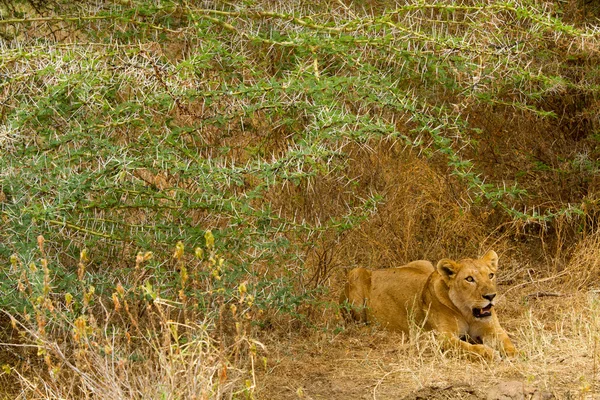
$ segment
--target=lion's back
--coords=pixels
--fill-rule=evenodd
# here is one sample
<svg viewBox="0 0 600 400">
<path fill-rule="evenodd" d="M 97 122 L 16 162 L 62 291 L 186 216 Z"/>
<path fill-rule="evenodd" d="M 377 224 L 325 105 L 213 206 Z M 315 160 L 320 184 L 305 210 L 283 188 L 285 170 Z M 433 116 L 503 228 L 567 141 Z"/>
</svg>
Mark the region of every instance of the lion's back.
<svg viewBox="0 0 600 400">
<path fill-rule="evenodd" d="M 371 271 L 371 290 L 368 305 L 374 319 L 387 329 L 408 332 L 410 328 L 410 322 L 414 319 L 418 324 L 422 317 L 421 292 L 431 274 L 435 269 L 429 261 L 415 261 L 401 267 Z"/>
</svg>

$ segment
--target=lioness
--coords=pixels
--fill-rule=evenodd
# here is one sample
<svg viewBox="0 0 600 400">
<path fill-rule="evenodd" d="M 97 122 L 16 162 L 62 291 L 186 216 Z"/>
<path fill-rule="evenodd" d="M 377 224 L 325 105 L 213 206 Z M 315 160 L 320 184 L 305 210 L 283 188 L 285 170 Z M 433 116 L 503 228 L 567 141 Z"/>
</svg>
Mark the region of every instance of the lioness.
<svg viewBox="0 0 600 400">
<path fill-rule="evenodd" d="M 391 330 L 408 333 L 411 320 L 428 330 L 434 330 L 440 333 L 445 344 L 460 348 L 480 355 L 490 360 L 496 354 L 490 345 L 496 345 L 503 354 L 511 356 L 515 354 L 515 348 L 507 334 L 500 325 L 494 308 L 495 300 L 497 294 L 495 274 L 498 266 L 498 255 L 492 250 L 479 259 L 463 259 L 459 261 L 444 259 L 439 261 L 436 268 L 428 261 L 416 261 L 400 267 L 371 271 L 364 268 L 355 268 L 349 272 L 345 289 L 340 297 L 345 319 L 366 322 L 374 321 Z"/>
</svg>

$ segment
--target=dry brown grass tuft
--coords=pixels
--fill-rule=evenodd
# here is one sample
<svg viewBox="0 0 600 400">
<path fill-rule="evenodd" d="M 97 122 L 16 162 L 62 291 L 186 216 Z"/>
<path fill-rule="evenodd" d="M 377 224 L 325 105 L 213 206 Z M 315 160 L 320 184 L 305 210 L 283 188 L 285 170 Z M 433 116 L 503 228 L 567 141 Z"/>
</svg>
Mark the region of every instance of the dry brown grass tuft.
<svg viewBox="0 0 600 400">
<path fill-rule="evenodd" d="M 465 256 L 466 253 L 479 251 L 479 244 L 484 238 L 483 227 L 479 219 L 471 213 L 469 195 L 458 188 L 452 178 L 439 172 L 429 163 L 425 162 L 414 152 L 404 148 L 399 144 L 383 144 L 376 146 L 372 152 L 362 149 L 353 153 L 352 173 L 363 188 L 377 188 L 385 199 L 373 217 L 363 223 L 349 239 L 348 250 L 348 259 L 369 266 L 386 265 L 397 265 L 417 259 L 434 259 L 451 256 Z"/>
<path fill-rule="evenodd" d="M 36 340 L 38 351 L 44 355 L 45 364 L 24 373 L 18 367 L 12 370 L 13 379 L 20 388 L 19 393 L 13 393 L 15 399 L 48 399 L 89 398 L 115 400 L 139 398 L 184 399 L 212 399 L 231 398 L 234 394 L 251 393 L 254 388 L 253 373 L 235 364 L 227 351 L 219 346 L 207 325 L 184 326 L 173 321 L 164 321 L 160 326 L 129 338 L 129 343 L 123 339 L 128 334 L 122 329 L 100 329 L 88 326 L 89 334 L 76 341 L 66 335 L 62 337 L 46 338 L 22 326 L 22 331 Z M 178 344 L 178 331 L 185 330 L 191 340 Z"/>
<path fill-rule="evenodd" d="M 595 287 L 600 275 L 600 230 L 597 231 L 580 241 L 575 248 L 574 253 L 566 269 L 569 279 L 569 284 L 579 289 Z"/>
</svg>

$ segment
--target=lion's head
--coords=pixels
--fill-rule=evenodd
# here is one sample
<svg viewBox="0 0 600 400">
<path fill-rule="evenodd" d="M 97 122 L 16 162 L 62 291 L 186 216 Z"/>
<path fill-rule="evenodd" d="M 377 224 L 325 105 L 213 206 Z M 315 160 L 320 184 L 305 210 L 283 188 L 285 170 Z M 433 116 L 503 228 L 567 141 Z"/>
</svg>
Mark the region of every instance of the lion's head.
<svg viewBox="0 0 600 400">
<path fill-rule="evenodd" d="M 458 261 L 447 259 L 440 260 L 437 265 L 437 270 L 448 287 L 448 292 L 450 299 L 461 312 L 465 318 L 469 319 L 474 318 L 480 320 L 484 320 L 492 316 L 492 309 L 494 305 L 497 292 L 496 281 L 496 272 L 498 265 L 498 255 L 491 250 L 479 259 L 465 259 Z"/>
</svg>

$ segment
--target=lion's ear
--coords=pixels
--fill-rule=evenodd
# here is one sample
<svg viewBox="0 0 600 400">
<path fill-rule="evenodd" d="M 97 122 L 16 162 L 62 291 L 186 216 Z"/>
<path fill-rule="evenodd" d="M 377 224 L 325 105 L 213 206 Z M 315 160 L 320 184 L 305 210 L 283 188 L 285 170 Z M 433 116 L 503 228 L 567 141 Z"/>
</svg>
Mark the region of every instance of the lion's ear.
<svg viewBox="0 0 600 400">
<path fill-rule="evenodd" d="M 457 263 L 449 259 L 443 259 L 438 262 L 437 266 L 437 270 L 445 281 L 447 281 L 451 279 L 457 274 L 460 267 Z"/>
<path fill-rule="evenodd" d="M 498 264 L 498 260 L 499 258 L 496 252 L 492 250 L 489 250 L 482 258 L 482 260 L 488 264 L 493 271 L 497 270 Z"/>
</svg>

